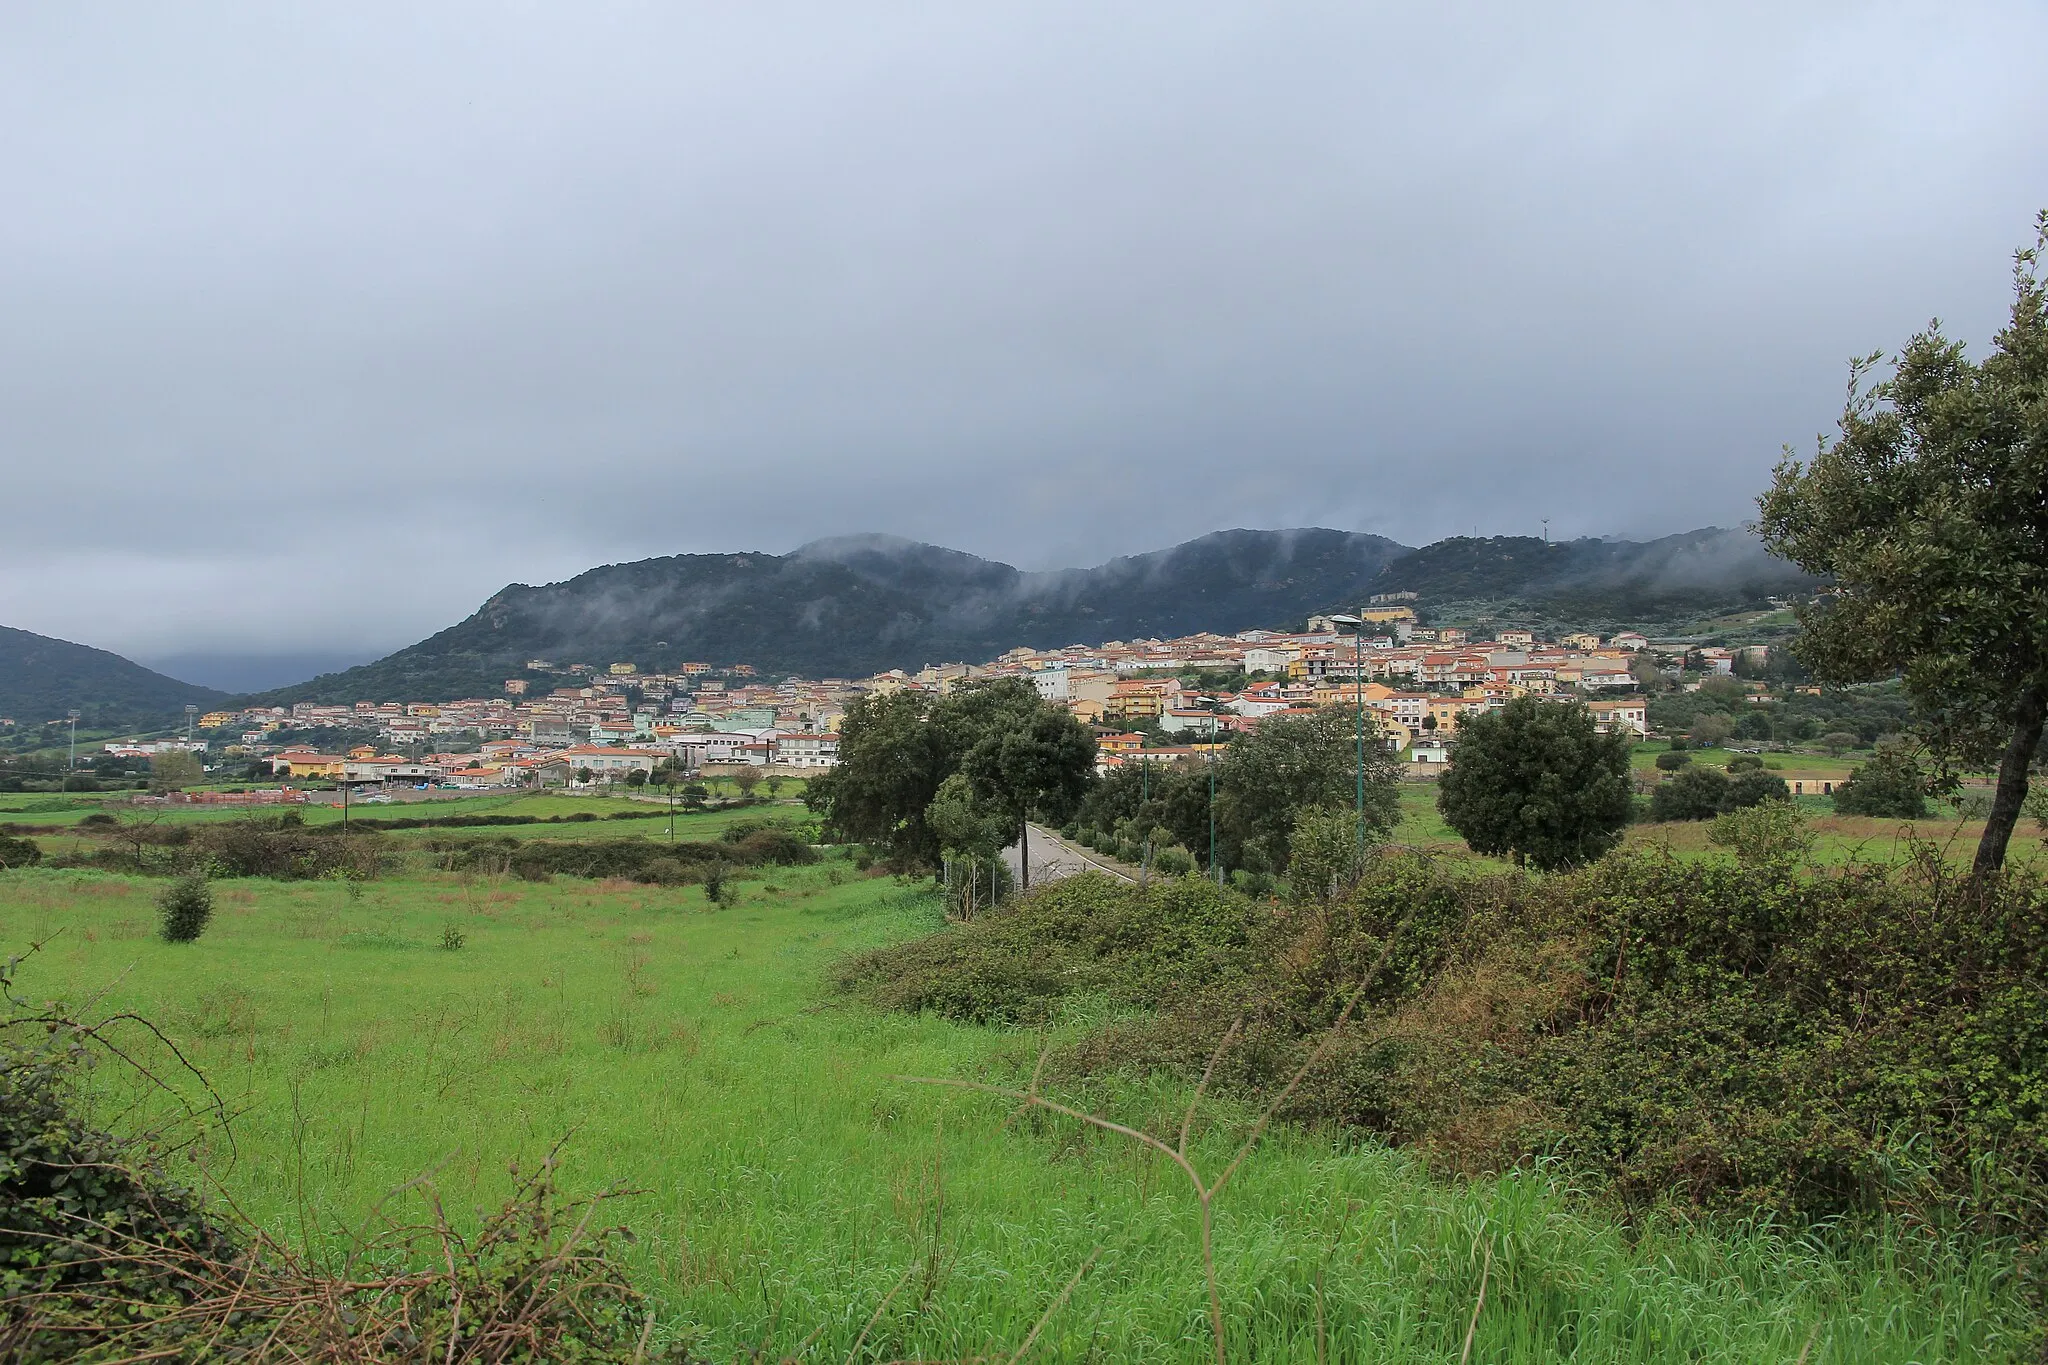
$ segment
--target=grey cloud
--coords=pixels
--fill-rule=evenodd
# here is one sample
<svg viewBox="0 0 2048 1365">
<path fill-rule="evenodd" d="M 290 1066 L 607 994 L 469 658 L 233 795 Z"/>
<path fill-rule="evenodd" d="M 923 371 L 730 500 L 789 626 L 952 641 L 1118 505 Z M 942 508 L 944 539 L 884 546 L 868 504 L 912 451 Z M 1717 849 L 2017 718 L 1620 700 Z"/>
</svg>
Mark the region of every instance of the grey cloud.
<svg viewBox="0 0 2048 1365">
<path fill-rule="evenodd" d="M 2005 258 L 2048 193 L 2047 91 L 2034 69 L 2048 21 L 2032 4 L 1545 8 L 1502 3 L 1418 7 L 1309 5 L 641 6 L 61 7 L 15 15 L 0 54 L 0 312 L 0 453 L 10 509 L 0 550 L 0 622 L 145 654 L 386 649 L 458 619 L 506 581 L 548 582 L 594 564 L 688 550 L 790 547 L 838 532 L 888 531 L 1038 568 L 1096 563 L 1228 526 L 1330 524 L 1417 544 L 1450 533 L 1652 534 L 1742 520 L 1782 441 L 1802 442 L 1833 420 L 1847 355 L 1898 342 L 1933 313 L 1981 340 L 2005 301 Z"/>
</svg>

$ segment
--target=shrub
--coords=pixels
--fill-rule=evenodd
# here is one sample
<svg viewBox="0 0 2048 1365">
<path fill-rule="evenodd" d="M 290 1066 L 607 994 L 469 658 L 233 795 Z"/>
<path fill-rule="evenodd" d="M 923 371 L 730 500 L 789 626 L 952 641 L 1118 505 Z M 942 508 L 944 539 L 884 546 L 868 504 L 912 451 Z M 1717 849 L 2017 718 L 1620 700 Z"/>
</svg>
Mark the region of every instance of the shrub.
<svg viewBox="0 0 2048 1365">
<path fill-rule="evenodd" d="M 1190 851 L 1178 844 L 1155 850 L 1153 857 L 1153 869 L 1163 875 L 1175 877 L 1184 876 L 1194 871 L 1196 867 L 1196 860 Z"/>
<path fill-rule="evenodd" d="M 1773 800 L 1731 810 L 1716 818 L 1708 837 L 1713 845 L 1731 850 L 1742 864 L 1763 866 L 1794 862 L 1811 850 L 1814 838 L 1798 808 L 1788 800 Z"/>
<path fill-rule="evenodd" d="M 1655 756 L 1654 764 L 1657 769 L 1667 772 L 1674 772 L 1686 766 L 1692 762 L 1690 754 L 1675 749 Z"/>
<path fill-rule="evenodd" d="M 711 905 L 721 907 L 726 904 L 728 892 L 728 867 L 722 862 L 712 862 L 704 869 L 703 886 L 706 899 Z"/>
<path fill-rule="evenodd" d="M 0 835 L 0 869 L 34 866 L 42 860 L 42 852 L 38 844 L 30 838 Z"/>
<path fill-rule="evenodd" d="M 466 945 L 466 935 L 460 927 L 452 923 L 444 926 L 439 945 L 441 949 L 448 951 L 458 951 Z"/>
<path fill-rule="evenodd" d="M 209 862 L 218 876 L 261 877 L 283 880 L 316 880 L 341 875 L 367 879 L 377 873 L 384 845 L 380 835 L 355 832 L 343 835 L 338 826 L 307 827 L 295 810 L 275 816 L 255 816 L 196 827 L 188 826 L 191 855 L 185 860 L 188 867 L 195 861 Z"/>
<path fill-rule="evenodd" d="M 1760 766 L 1742 771 L 1731 778 L 1722 808 L 1724 812 L 1752 807 L 1768 802 L 1789 802 L 1791 798 L 1789 786 L 1781 776 L 1764 771 Z"/>
<path fill-rule="evenodd" d="M 1063 881 L 981 921 L 849 960 L 840 981 L 884 1006 L 989 1022 L 1039 1024 L 1055 1016 L 1060 998 L 1086 990 L 1151 1014 L 1111 1025 L 1055 1059 L 1058 1071 L 1158 1071 L 1200 1076 L 1224 1032 L 1242 1020 L 1240 1039 L 1216 1069 L 1212 1087 L 1250 1097 L 1275 1095 L 1364 981 L 1358 1015 L 1283 1111 L 1291 1117 L 1374 1131 L 1456 1173 L 1497 1172 L 1545 1153 L 1632 1203 L 1818 1217 L 1889 1212 L 1950 1227 L 1974 1218 L 2038 1232 L 2048 1221 L 2048 946 L 2048 883 L 2019 874 L 1978 884 L 1958 880 L 1931 849 L 1902 869 L 1857 868 L 1802 878 L 1766 839 L 1767 856 L 1738 866 L 1633 854 L 1551 877 L 1462 875 L 1417 855 L 1378 855 L 1353 890 L 1329 905 L 1273 914 L 1198 880 L 1162 883 L 1146 892 L 1091 876 Z M 1769 803 L 1729 818 L 1786 829 L 1792 808 Z"/>
<path fill-rule="evenodd" d="M 205 876 L 194 873 L 179 877 L 157 894 L 156 903 L 160 913 L 160 936 L 167 942 L 193 942 L 200 937 L 210 920 L 213 909 L 213 894 Z"/>
<path fill-rule="evenodd" d="M 1102 992 L 1121 1003 L 1148 1007 L 1239 973 L 1269 919 L 1252 903 L 1201 878 L 1158 879 L 1144 892 L 1094 872 L 1052 883 L 968 923 L 956 924 L 930 937 L 875 949 L 848 959 L 837 968 L 837 984 L 884 1008 L 926 1011 L 977 1023 L 1041 1023 L 1053 1017 L 1059 1000 L 1079 992 Z"/>
<path fill-rule="evenodd" d="M 1651 797 L 1650 818 L 1653 822 L 1683 821 L 1711 819 L 1722 811 L 1729 792 L 1730 783 L 1725 774 L 1712 768 L 1689 766 L 1657 785 Z"/>
<path fill-rule="evenodd" d="M 1834 807 L 1841 814 L 1884 818 L 1909 819 L 1925 818 L 1928 813 L 1923 775 L 1911 756 L 1893 747 L 1880 750 L 1870 762 L 1852 770 L 1848 780 L 1836 786 L 1833 796 Z"/>
</svg>

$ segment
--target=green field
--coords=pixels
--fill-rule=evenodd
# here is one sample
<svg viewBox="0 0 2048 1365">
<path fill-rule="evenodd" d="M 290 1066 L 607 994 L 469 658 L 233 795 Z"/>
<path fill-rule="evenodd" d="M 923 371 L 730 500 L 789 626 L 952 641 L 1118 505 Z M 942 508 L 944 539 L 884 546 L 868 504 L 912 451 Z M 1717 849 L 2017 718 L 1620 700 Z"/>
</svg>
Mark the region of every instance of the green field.
<svg viewBox="0 0 2048 1365">
<path fill-rule="evenodd" d="M 278 1237 L 334 1249 L 385 1193 L 427 1171 L 451 1208 L 492 1205 L 509 1189 L 508 1161 L 534 1162 L 565 1136 L 565 1186 L 587 1192 L 621 1180 L 638 1191 L 612 1207 L 635 1230 L 634 1269 L 660 1309 L 661 1331 L 723 1361 L 758 1346 L 820 1360 L 862 1359 L 957 1358 L 1014 1351 L 1072 1274 L 1100 1253 L 1035 1347 L 1034 1359 L 1201 1360 L 1209 1357 L 1193 1201 L 1173 1168 L 1123 1139 L 1058 1121 L 1016 1120 L 999 1099 L 905 1083 L 902 1074 L 1018 1081 L 1040 1044 L 1018 1033 L 872 1012 L 834 996 L 826 972 L 846 951 L 937 928 L 940 913 L 925 892 L 833 861 L 745 882 L 739 905 L 713 910 L 700 890 L 564 880 L 541 884 L 430 874 L 366 884 L 222 881 L 216 923 L 196 945 L 158 942 L 147 880 L 59 870 L 0 873 L 0 937 L 13 946 L 58 934 L 23 974 L 26 992 L 143 1011 L 189 1050 L 236 1112 L 233 1141 L 208 1144 L 206 1171 Z M 1994 1255 L 1968 1261 L 1905 1238 L 1834 1243 L 1822 1234 L 1622 1222 L 1539 1172 L 1472 1184 L 1433 1183 L 1408 1157 L 1375 1144 L 1296 1130 L 1269 1138 L 1217 1206 L 1218 1269 L 1234 1360 L 1457 1360 L 1481 1295 L 1472 1360 L 1926 1361 L 1996 1358 L 2019 1351 L 2027 1308 Z M 1173 1130 L 1186 1097 L 1180 1086 L 1131 1084 L 1094 1091 L 1087 1100 L 1119 1118 Z M 1252 1117 L 1213 1103 L 1195 1128 L 1198 1163 L 1219 1165 Z M 100 1072 L 109 1111 L 125 1109 L 131 1088 L 113 1068 Z M 466 938 L 455 951 L 437 947 L 449 925 Z"/>
</svg>

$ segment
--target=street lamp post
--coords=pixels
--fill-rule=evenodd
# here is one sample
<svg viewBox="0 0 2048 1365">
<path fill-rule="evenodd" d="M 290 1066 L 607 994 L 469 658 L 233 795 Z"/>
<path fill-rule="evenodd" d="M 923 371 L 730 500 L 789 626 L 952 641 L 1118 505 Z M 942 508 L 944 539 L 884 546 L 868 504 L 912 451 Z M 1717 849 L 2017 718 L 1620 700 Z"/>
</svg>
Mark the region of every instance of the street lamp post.
<svg viewBox="0 0 2048 1365">
<path fill-rule="evenodd" d="M 188 704 L 183 708 L 186 721 L 186 739 L 188 747 L 192 743 L 194 718 L 198 710 L 196 705 Z"/>
<path fill-rule="evenodd" d="M 76 733 L 76 726 L 81 714 L 80 710 L 72 709 L 67 712 L 70 733 L 69 746 L 69 754 L 67 764 L 67 773 L 75 771 Z"/>
</svg>

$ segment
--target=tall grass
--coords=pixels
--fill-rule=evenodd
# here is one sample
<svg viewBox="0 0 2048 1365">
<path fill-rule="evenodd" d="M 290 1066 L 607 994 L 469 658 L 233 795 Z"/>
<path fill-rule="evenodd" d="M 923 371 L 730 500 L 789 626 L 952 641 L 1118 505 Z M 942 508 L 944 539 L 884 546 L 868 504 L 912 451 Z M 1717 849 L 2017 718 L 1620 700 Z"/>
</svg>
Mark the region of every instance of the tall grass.
<svg viewBox="0 0 2048 1365">
<path fill-rule="evenodd" d="M 200 1153 L 210 1174 L 263 1224 L 295 1243 L 337 1245 L 384 1193 L 431 1168 L 451 1211 L 496 1207 L 514 1190 L 509 1161 L 536 1158 L 568 1133 L 561 1184 L 572 1195 L 621 1182 L 645 1191 L 613 1207 L 638 1235 L 632 1266 L 659 1309 L 658 1335 L 722 1360 L 756 1348 L 824 1360 L 1008 1356 L 1038 1328 L 1032 1360 L 1200 1361 L 1212 1357 L 1197 1200 L 1169 1158 L 1123 1137 L 983 1094 L 905 1084 L 903 1074 L 1027 1086 L 1043 1039 L 842 1005 L 820 987 L 825 968 L 842 953 L 937 927 L 935 900 L 835 862 L 741 881 L 737 905 L 713 911 L 698 888 L 422 876 L 349 890 L 338 884 L 223 883 L 206 938 L 173 948 L 153 940 L 147 884 L 89 873 L 0 873 L 0 943 L 61 930 L 24 988 L 146 1013 L 182 1043 L 240 1112 L 233 1151 L 216 1139 Z M 1212 1210 L 1216 1290 L 1230 1359 L 1413 1361 L 1479 1360 L 1976 1361 L 2030 1350 L 2028 1306 L 2003 1257 L 1896 1236 L 1836 1244 L 1825 1233 L 1618 1223 L 1543 1168 L 1460 1186 L 1431 1181 L 1404 1153 L 1315 1132 L 1269 1131 Z M 1131 1082 L 1059 1098 L 1131 1126 L 1175 1134 L 1191 1097 L 1181 1085 Z M 1188 1158 L 1205 1172 L 1226 1167 L 1258 1118 L 1227 1104 L 1204 1103 L 1187 1137 Z M 100 1102 L 116 1113 L 135 1098 L 108 1072 Z M 437 949 L 448 924 L 464 932 L 462 952 Z"/>
</svg>

